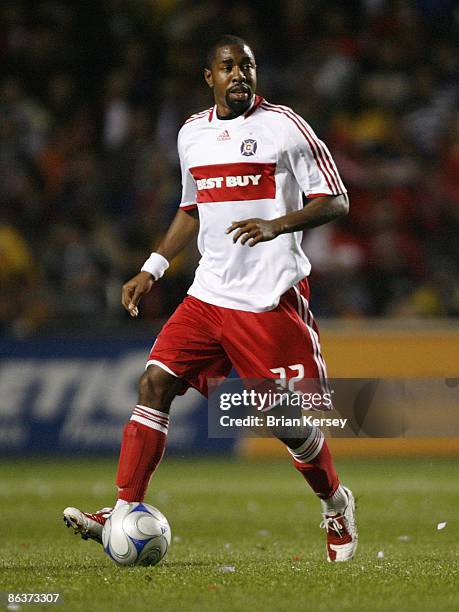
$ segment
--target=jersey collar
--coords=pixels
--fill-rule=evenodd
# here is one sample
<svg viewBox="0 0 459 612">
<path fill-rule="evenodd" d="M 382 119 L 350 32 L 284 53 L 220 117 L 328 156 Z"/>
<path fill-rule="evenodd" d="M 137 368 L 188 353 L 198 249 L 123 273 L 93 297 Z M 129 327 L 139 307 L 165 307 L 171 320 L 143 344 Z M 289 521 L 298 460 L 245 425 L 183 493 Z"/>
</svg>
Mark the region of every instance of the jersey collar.
<svg viewBox="0 0 459 612">
<path fill-rule="evenodd" d="M 242 121 L 252 115 L 257 109 L 264 100 L 264 98 L 258 95 L 255 95 L 251 105 L 247 111 L 242 115 L 240 115 L 234 119 L 226 120 L 219 119 L 217 116 L 216 105 L 212 108 L 209 114 L 209 122 L 217 123 L 222 124 L 228 124 L 234 122 L 238 122 Z"/>
</svg>

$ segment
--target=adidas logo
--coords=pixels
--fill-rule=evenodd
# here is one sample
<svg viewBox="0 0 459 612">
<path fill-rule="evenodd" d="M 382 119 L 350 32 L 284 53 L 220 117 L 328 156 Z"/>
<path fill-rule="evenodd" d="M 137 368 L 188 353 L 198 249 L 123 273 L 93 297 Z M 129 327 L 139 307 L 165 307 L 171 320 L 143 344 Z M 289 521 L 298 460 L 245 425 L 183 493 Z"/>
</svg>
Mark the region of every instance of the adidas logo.
<svg viewBox="0 0 459 612">
<path fill-rule="evenodd" d="M 217 141 L 226 141 L 231 139 L 227 129 L 226 129 L 217 137 Z"/>
</svg>

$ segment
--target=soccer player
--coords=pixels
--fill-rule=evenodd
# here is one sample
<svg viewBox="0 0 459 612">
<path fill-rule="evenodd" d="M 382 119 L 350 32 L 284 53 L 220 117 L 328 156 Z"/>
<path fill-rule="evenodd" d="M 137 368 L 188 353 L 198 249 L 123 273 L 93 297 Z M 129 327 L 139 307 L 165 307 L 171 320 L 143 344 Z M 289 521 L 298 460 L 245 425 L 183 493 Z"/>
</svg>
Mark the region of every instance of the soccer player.
<svg viewBox="0 0 459 612">
<path fill-rule="evenodd" d="M 115 507 L 144 499 L 149 480 L 162 458 L 166 442 L 171 401 L 191 386 L 207 396 L 207 378 L 227 377 L 233 365 L 242 379 L 311 378 L 326 384 L 326 367 L 320 348 L 318 329 L 309 308 L 309 262 L 301 248 L 302 231 L 331 221 L 349 212 L 346 191 L 327 148 L 305 121 L 288 107 L 272 104 L 256 94 L 256 67 L 254 53 L 243 39 L 228 35 L 218 40 L 209 51 L 204 77 L 213 94 L 215 106 L 191 116 L 180 130 L 178 140 L 183 189 L 180 207 L 166 235 L 136 276 L 122 287 L 122 305 L 136 318 L 140 300 L 166 271 L 171 260 L 195 237 L 202 256 L 187 296 L 161 330 L 151 350 L 145 371 L 140 379 L 138 402 L 123 432 L 117 477 L 118 497 Z M 349 489 L 341 485 L 321 429 L 311 427 L 303 438 L 284 440 L 295 466 L 321 501 L 328 561 L 346 561 L 352 558 L 357 546 L 354 497 Z M 64 521 L 83 537 L 101 542 L 102 527 L 112 507 L 91 514 L 74 508 L 64 509 Z M 302 192 L 309 202 L 303 206 Z"/>
</svg>

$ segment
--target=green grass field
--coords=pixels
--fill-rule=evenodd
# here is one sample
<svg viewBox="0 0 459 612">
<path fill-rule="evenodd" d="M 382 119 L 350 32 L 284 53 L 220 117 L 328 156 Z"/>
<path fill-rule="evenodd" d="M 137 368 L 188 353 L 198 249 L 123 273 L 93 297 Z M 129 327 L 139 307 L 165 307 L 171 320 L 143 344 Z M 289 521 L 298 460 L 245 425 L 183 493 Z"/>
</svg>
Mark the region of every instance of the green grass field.
<svg viewBox="0 0 459 612">
<path fill-rule="evenodd" d="M 343 460 L 336 462 L 343 481 L 352 488 L 358 499 L 359 552 L 353 562 L 337 565 L 326 563 L 323 532 L 319 528 L 319 504 L 288 461 L 249 462 L 222 460 L 165 460 L 152 482 L 147 500 L 160 508 L 169 519 L 174 539 L 167 558 L 155 568 L 117 568 L 96 543 L 83 541 L 64 526 L 60 513 L 67 504 L 93 510 L 112 502 L 115 463 L 107 460 L 51 460 L 3 461 L 0 468 L 1 528 L 0 591 L 61 593 L 64 605 L 32 608 L 53 610 L 118 611 L 156 610 L 163 611 L 327 611 L 450 611 L 459 609 L 457 583 L 459 564 L 457 460 Z M 436 529 L 439 522 L 448 522 L 443 530 Z"/>
</svg>

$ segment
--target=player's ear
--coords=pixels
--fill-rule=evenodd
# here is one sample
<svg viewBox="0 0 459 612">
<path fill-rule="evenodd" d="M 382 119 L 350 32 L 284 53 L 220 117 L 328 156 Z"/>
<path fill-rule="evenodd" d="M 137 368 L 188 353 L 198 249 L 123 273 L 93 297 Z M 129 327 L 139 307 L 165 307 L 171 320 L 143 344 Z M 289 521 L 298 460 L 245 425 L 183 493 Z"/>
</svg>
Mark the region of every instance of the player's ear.
<svg viewBox="0 0 459 612">
<path fill-rule="evenodd" d="M 206 68 L 204 70 L 204 77 L 206 82 L 210 88 L 213 88 L 213 82 L 212 73 L 210 69 Z"/>
</svg>

